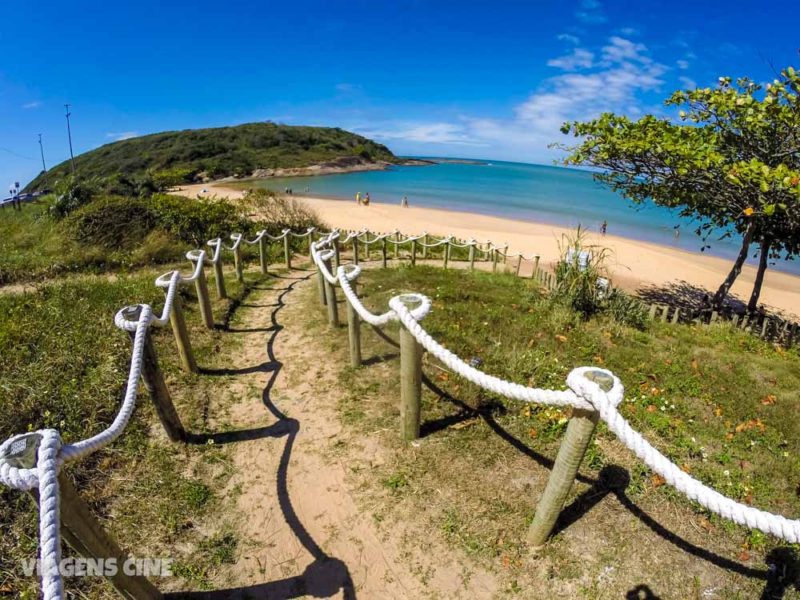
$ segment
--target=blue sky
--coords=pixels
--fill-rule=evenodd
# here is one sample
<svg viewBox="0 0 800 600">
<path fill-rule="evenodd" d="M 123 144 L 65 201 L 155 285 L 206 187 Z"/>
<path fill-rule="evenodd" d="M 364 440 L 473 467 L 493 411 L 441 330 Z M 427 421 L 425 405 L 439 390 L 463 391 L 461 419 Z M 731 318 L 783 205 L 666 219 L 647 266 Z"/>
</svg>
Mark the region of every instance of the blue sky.
<svg viewBox="0 0 800 600">
<path fill-rule="evenodd" d="M 242 2 L 110 2 L 5 1 L 0 16 L 0 184 L 31 179 L 41 168 L 36 134 L 42 133 L 48 167 L 69 157 L 63 103 L 71 103 L 75 154 L 124 137 L 166 130 L 227 125 L 258 120 L 343 127 L 379 139 L 397 153 L 489 158 L 549 163 L 557 156 L 546 145 L 563 139 L 557 128 L 564 119 L 586 119 L 606 109 L 634 116 L 662 110 L 661 99 L 678 87 L 711 85 L 719 75 L 747 75 L 758 81 L 772 80 L 776 68 L 799 63 L 797 26 L 800 13 L 796 0 L 774 0 L 757 7 L 743 0 L 719 2 L 628 2 L 604 0 L 457 2 L 412 1 Z"/>
</svg>

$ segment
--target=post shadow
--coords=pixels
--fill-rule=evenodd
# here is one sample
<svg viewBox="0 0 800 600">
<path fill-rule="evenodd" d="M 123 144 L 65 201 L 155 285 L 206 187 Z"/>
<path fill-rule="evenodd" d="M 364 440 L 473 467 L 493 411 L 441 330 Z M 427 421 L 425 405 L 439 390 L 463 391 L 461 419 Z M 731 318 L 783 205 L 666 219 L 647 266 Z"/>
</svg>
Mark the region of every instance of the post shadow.
<svg viewBox="0 0 800 600">
<path fill-rule="evenodd" d="M 206 591 L 168 593 L 163 597 L 172 598 L 219 600 L 233 598 L 262 598 L 270 600 L 282 600 L 306 596 L 317 598 L 327 598 L 341 591 L 346 600 L 356 600 L 355 587 L 347 565 L 342 561 L 325 553 L 302 523 L 293 507 L 288 487 L 288 473 L 292 450 L 301 426 L 299 421 L 284 414 L 274 403 L 271 396 L 272 389 L 283 365 L 275 356 L 274 347 L 276 337 L 283 328 L 278 321 L 278 313 L 285 307 L 284 297 L 293 290 L 298 281 L 309 279 L 310 274 L 293 280 L 279 295 L 271 316 L 272 327 L 266 345 L 269 366 L 269 378 L 262 392 L 262 401 L 265 407 L 277 420 L 273 425 L 249 431 L 213 434 L 219 436 L 231 436 L 224 443 L 240 441 L 262 437 L 286 437 L 277 472 L 276 491 L 280 509 L 286 522 L 300 543 L 313 559 L 302 574 L 256 585 Z M 257 432 L 266 433 L 260 436 Z"/>
</svg>

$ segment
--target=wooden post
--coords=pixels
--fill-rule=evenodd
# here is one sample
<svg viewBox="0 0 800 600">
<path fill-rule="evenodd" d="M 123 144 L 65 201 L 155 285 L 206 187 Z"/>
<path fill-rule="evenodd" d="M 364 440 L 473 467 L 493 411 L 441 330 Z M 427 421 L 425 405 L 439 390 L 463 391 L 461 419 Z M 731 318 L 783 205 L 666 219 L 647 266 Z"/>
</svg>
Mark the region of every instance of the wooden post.
<svg viewBox="0 0 800 600">
<path fill-rule="evenodd" d="M 259 240 L 259 251 L 260 265 L 261 273 L 265 275 L 268 273 L 268 260 L 267 253 L 266 240 L 263 235 Z"/>
<path fill-rule="evenodd" d="M 382 262 L 382 268 L 386 269 L 387 265 L 387 242 L 386 237 L 383 237 L 382 242 L 381 252 Z"/>
<path fill-rule="evenodd" d="M 339 241 L 337 237 L 333 242 L 334 258 L 334 265 L 335 269 L 334 272 L 337 272 L 339 267 L 341 263 L 340 254 L 340 250 Z"/>
<path fill-rule="evenodd" d="M 236 278 L 240 283 L 244 283 L 243 272 L 243 268 L 241 254 L 241 241 L 233 251 L 234 255 L 234 264 L 235 268 Z"/>
<path fill-rule="evenodd" d="M 507 267 L 508 249 L 508 245 L 507 243 L 504 247 L 503 254 L 502 252 L 503 258 L 503 265 L 504 267 L 503 272 L 507 272 Z"/>
<path fill-rule="evenodd" d="M 539 256 L 535 256 L 532 274 L 531 273 L 531 278 L 533 278 L 537 277 L 539 269 L 538 270 L 540 257 Z"/>
<path fill-rule="evenodd" d="M 359 250 L 358 237 L 354 236 L 352 239 L 353 247 L 353 263 L 358 266 L 359 263 Z"/>
<path fill-rule="evenodd" d="M 741 322 L 740 326 L 742 330 L 747 330 L 750 318 L 749 314 L 745 314 L 742 319 Z"/>
<path fill-rule="evenodd" d="M 595 411 L 573 408 L 571 417 L 545 489 L 537 506 L 534 518 L 527 535 L 528 543 L 535 548 L 543 545 L 551 533 L 572 486 L 599 419 L 599 413 Z M 590 371 L 585 374 L 606 391 L 610 391 L 613 382 L 604 372 L 597 372 L 596 378 L 590 376 L 594 373 Z"/>
<path fill-rule="evenodd" d="M 416 265 L 417 243 L 417 240 L 413 239 L 411 242 L 411 265 L 414 266 Z"/>
<path fill-rule="evenodd" d="M 498 253 L 496 248 L 492 248 L 491 252 L 492 254 L 492 259 L 493 265 L 492 272 L 496 274 L 497 268 L 497 257 Z"/>
<path fill-rule="evenodd" d="M 734 314 L 731 320 L 731 324 L 734 329 L 738 328 L 738 324 L 741 317 L 738 314 Z"/>
<path fill-rule="evenodd" d="M 662 311 L 661 318 L 662 322 L 667 322 L 668 318 L 669 306 L 667 305 L 662 305 Z"/>
<path fill-rule="evenodd" d="M 653 304 L 652 304 L 649 311 L 648 316 L 650 320 L 654 320 L 656 315 L 657 305 Z"/>
<path fill-rule="evenodd" d="M 170 440 L 176 442 L 186 440 L 186 434 L 178 416 L 158 362 L 156 351 L 149 330 L 144 343 L 141 377 L 144 385 L 154 405 L 158 417 Z M 138 320 L 139 306 L 128 307 L 128 312 L 126 316 L 129 320 Z M 129 332 L 133 341 L 136 332 Z"/>
<path fill-rule="evenodd" d="M 420 428 L 422 356 L 422 347 L 405 327 L 401 326 L 399 339 L 400 345 L 401 410 L 401 433 L 402 439 L 409 441 L 419 438 Z"/>
<path fill-rule="evenodd" d="M 317 270 L 318 276 L 318 292 L 321 305 L 326 305 L 325 277 L 322 270 L 319 266 Z"/>
<path fill-rule="evenodd" d="M 208 329 L 214 329 L 214 323 L 209 294 L 204 268 L 200 267 L 197 278 L 195 281 L 196 292 L 198 297 L 198 302 L 201 316 L 205 325 Z"/>
<path fill-rule="evenodd" d="M 422 256 L 423 260 L 427 258 L 428 251 L 428 247 L 427 246 L 429 243 L 429 236 L 426 232 L 423 239 L 424 239 L 422 252 Z"/>
<path fill-rule="evenodd" d="M 680 308 L 676 307 L 676 308 L 671 321 L 673 324 L 677 324 L 679 322 L 680 314 Z"/>
<path fill-rule="evenodd" d="M 443 266 L 446 270 L 448 266 L 450 255 L 450 249 L 451 245 L 449 240 L 449 238 L 445 244 L 445 247 L 443 255 Z"/>
<path fill-rule="evenodd" d="M 520 271 L 522 259 L 522 255 L 520 254 L 518 258 L 517 266 L 516 267 L 515 274 L 518 278 Z"/>
<path fill-rule="evenodd" d="M 115 574 L 107 577 L 111 584 L 121 597 L 131 600 L 157 600 L 162 598 L 162 594 L 146 577 L 139 575 L 126 575 L 124 567 L 129 558 L 121 549 L 116 541 L 106 532 L 85 501 L 78 493 L 69 477 L 62 471 L 58 476 L 60 499 L 60 526 L 62 536 L 77 553 L 88 559 L 115 559 L 117 568 Z"/>
<path fill-rule="evenodd" d="M 287 270 L 291 270 L 291 253 L 290 249 L 289 232 L 284 237 L 284 254 L 285 262 Z"/>
<path fill-rule="evenodd" d="M 394 237 L 394 247 L 393 256 L 396 261 L 399 257 L 399 252 L 400 238 L 401 236 L 399 232 L 395 232 Z"/>
<path fill-rule="evenodd" d="M 469 268 L 471 271 L 474 270 L 475 256 L 475 245 L 474 241 L 470 243 L 469 252 Z"/>
<path fill-rule="evenodd" d="M 770 319 L 769 319 L 765 317 L 763 321 L 760 336 L 761 340 L 766 338 L 770 323 Z"/>
<path fill-rule="evenodd" d="M 715 323 L 717 320 L 719 315 L 718 311 L 714 310 L 711 314 L 709 322 L 711 324 Z"/>
<path fill-rule="evenodd" d="M 359 367 L 362 361 L 361 352 L 360 329 L 360 317 L 351 303 L 346 299 L 347 311 L 348 333 L 350 357 L 350 363 L 352 367 Z M 353 281 L 351 285 L 353 292 L 357 295 L 356 283 Z"/>
<path fill-rule="evenodd" d="M 227 296 L 222 266 L 222 257 L 220 252 L 218 259 L 213 265 L 215 276 L 215 283 L 216 287 L 217 295 L 219 299 L 226 299 Z"/>
<path fill-rule="evenodd" d="M 325 286 L 325 293 L 328 310 L 328 315 L 329 325 L 332 327 L 339 327 L 338 308 L 336 298 L 335 286 L 325 278 L 324 282 Z M 325 265 L 330 271 L 331 264 L 331 260 L 329 259 L 325 261 Z"/>
<path fill-rule="evenodd" d="M 197 372 L 197 366 L 193 354 L 185 321 L 181 305 L 181 299 L 177 289 L 172 303 L 172 309 L 169 316 L 175 339 L 179 355 L 182 368 L 188 372 Z"/>
</svg>

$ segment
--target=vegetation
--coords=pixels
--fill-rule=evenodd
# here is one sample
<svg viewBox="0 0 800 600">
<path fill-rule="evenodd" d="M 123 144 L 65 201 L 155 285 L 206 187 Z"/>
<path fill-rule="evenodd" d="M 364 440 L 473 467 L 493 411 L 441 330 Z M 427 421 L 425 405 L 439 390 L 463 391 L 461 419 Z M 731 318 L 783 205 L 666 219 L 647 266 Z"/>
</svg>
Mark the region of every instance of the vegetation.
<svg viewBox="0 0 800 600">
<path fill-rule="evenodd" d="M 336 128 L 293 126 L 264 122 L 229 127 L 163 132 L 114 142 L 75 157 L 76 171 L 83 180 L 97 178 L 108 193 L 120 195 L 144 195 L 176 185 L 202 179 L 235 176 L 248 176 L 258 169 L 300 167 L 354 157 L 362 161 L 397 161 L 396 157 L 384 146 L 359 135 Z M 68 160 L 36 178 L 26 186 L 25 191 L 41 189 L 68 178 L 71 168 Z"/>
<path fill-rule="evenodd" d="M 70 204 L 69 209 L 55 197 L 24 205 L 23 211 L 6 211 L 0 220 L 0 284 L 40 279 L 67 272 L 122 270 L 181 259 L 188 249 L 204 247 L 207 240 L 239 232 L 252 236 L 261 228 L 277 234 L 286 227 L 304 229 L 311 226 L 324 227 L 315 214 L 304 207 L 275 196 L 260 199 L 257 214 L 251 214 L 253 209 L 222 200 L 199 200 L 157 193 L 147 198 L 110 196 L 95 191 Z M 291 242 L 298 250 L 304 242 L 296 239 Z M 245 255 L 256 251 L 248 246 L 244 249 Z"/>
<path fill-rule="evenodd" d="M 660 205 L 678 208 L 681 215 L 698 219 L 701 223 L 697 230 L 707 238 L 716 229 L 721 229 L 723 238 L 737 233 L 742 236 L 741 250 L 729 274 L 716 292 L 712 304 L 719 309 L 740 271 L 752 244 L 758 244 L 760 253 L 759 271 L 747 309 L 756 310 L 768 258 L 795 256 L 800 250 L 800 77 L 790 66 L 773 82 L 763 87 L 745 78 L 734 83 L 727 77 L 720 78 L 717 87 L 675 92 L 665 104 L 684 108 L 679 113 L 682 124 L 648 115 L 636 121 L 609 112 L 592 121 L 565 123 L 562 130 L 584 139 L 571 149 L 565 163 L 601 168 L 595 176 L 637 204 L 650 200 Z"/>
<path fill-rule="evenodd" d="M 660 594 L 664 589 L 677 597 L 697 597 L 700 577 L 722 597 L 756 597 L 764 583 L 761 576 L 728 565 L 751 565 L 754 573 L 775 558 L 779 542 L 711 514 L 681 496 L 646 468 L 601 425 L 581 469 L 581 478 L 567 503 L 570 510 L 566 530 L 549 543 L 531 571 L 524 535 L 567 422 L 569 411 L 507 400 L 466 383 L 427 355 L 423 369 L 430 383 L 423 393 L 423 442 L 410 447 L 397 441 L 397 355 L 367 329 L 362 329 L 363 356 L 371 366 L 341 371 L 341 383 L 348 391 L 339 402 L 342 420 L 361 434 L 381 435 L 391 458 L 377 468 L 351 466 L 373 487 L 368 503 L 376 520 L 392 532 L 413 520 L 423 533 L 438 529 L 449 541 L 496 571 L 512 591 L 548 588 L 552 594 L 594 598 L 591 582 L 603 581 L 604 596 L 623 597 L 642 577 L 641 546 L 646 543 L 660 559 L 647 562 L 647 582 Z M 532 281 L 512 276 L 424 267 L 366 271 L 358 288 L 371 310 L 383 311 L 390 296 L 415 290 L 432 297 L 433 307 L 424 328 L 449 349 L 489 373 L 522 384 L 563 390 L 567 374 L 578 365 L 600 365 L 617 373 L 627 389 L 621 412 L 642 434 L 683 469 L 734 499 L 785 515 L 797 515 L 800 504 L 795 488 L 800 476 L 800 432 L 793 414 L 798 410 L 800 359 L 796 350 L 785 351 L 722 324 L 699 328 L 651 321 L 642 328 L 629 326 L 604 310 L 589 318 L 564 303 L 554 301 Z M 346 331 L 334 347 L 346 365 Z M 664 539 L 638 521 L 639 515 L 666 533 Z M 324 311 L 316 307 L 317 327 L 326 328 Z M 595 507 L 607 494 L 618 497 Z M 782 562 L 777 571 L 794 568 Z M 312 289 L 307 301 L 317 303 Z"/>
</svg>

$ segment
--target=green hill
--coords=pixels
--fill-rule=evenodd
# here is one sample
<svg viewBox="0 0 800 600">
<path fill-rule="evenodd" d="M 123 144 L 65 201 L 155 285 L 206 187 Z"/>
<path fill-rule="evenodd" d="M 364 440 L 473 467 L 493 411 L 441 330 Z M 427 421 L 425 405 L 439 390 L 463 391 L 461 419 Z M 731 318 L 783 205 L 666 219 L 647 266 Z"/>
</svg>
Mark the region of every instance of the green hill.
<svg viewBox="0 0 800 600">
<path fill-rule="evenodd" d="M 84 177 L 139 179 L 150 173 L 179 179 L 176 183 L 193 181 L 206 177 L 213 179 L 230 176 L 248 176 L 261 169 L 295 168 L 330 162 L 340 165 L 361 164 L 382 161 L 393 163 L 400 162 L 387 147 L 362 136 L 337 128 L 293 126 L 264 122 L 227 127 L 164 132 L 111 143 L 75 157 L 76 171 Z M 26 191 L 42 188 L 70 173 L 70 161 L 64 161 L 44 175 L 40 175 L 26 186 Z"/>
</svg>

